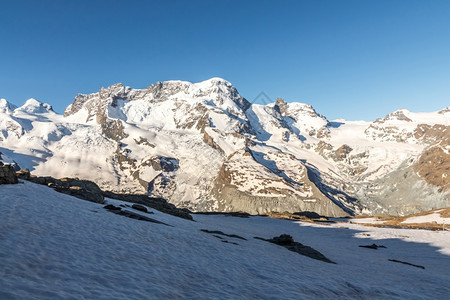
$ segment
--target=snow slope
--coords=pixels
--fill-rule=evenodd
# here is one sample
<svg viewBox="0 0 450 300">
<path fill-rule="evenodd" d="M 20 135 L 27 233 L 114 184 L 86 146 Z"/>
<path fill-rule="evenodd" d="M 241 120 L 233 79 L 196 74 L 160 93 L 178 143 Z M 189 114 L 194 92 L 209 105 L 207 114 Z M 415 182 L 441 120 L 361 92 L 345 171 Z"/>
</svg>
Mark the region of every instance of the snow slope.
<svg viewBox="0 0 450 300">
<path fill-rule="evenodd" d="M 194 215 L 195 222 L 178 218 L 155 211 L 150 217 L 172 225 L 168 226 L 131 219 L 107 211 L 100 205 L 58 193 L 47 187 L 26 182 L 16 185 L 0 185 L 0 299 L 80 298 L 111 299 L 211 298 L 220 299 L 314 299 L 321 298 L 394 299 L 447 299 L 450 292 L 450 233 L 420 230 L 402 230 L 383 228 L 369 228 L 349 223 L 346 228 L 258 217 L 242 218 L 220 215 Z M 331 264 L 305 257 L 277 245 L 254 239 L 254 236 L 270 238 L 285 233 L 292 235 L 294 239 L 319 251 L 337 264 Z M 230 244 L 199 229 L 219 230 L 229 234 L 236 234 L 248 240 L 224 237 Z M 387 260 L 394 259 L 424 266 L 425 270 Z M 357 247 L 373 243 L 386 246 L 377 250 Z M 115 199 L 106 201 L 120 205 Z"/>
<path fill-rule="evenodd" d="M 438 224 L 450 224 L 450 218 L 442 217 L 439 213 L 438 211 L 428 215 L 413 217 L 411 217 L 401 223 L 432 223 L 434 222 Z"/>
</svg>

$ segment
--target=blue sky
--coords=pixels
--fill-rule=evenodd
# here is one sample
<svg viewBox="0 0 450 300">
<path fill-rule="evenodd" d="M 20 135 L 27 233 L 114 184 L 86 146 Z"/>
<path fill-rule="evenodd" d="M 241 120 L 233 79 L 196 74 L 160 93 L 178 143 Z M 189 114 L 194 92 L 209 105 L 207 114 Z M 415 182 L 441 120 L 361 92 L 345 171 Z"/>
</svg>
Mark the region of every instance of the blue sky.
<svg viewBox="0 0 450 300">
<path fill-rule="evenodd" d="M 262 90 L 271 98 L 281 97 L 289 102 L 296 101 L 308 103 L 330 119 L 340 118 L 373 120 L 401 107 L 416 111 L 435 111 L 450 105 L 450 1 L 431 0 L 347 1 L 192 1 L 69 1 L 13 1 L 3 0 L 0 4 L 0 95 L 18 106 L 31 97 L 50 104 L 60 113 L 72 102 L 77 93 L 92 93 L 118 82 L 137 88 L 143 88 L 155 82 L 174 79 L 196 82 L 213 77 L 223 77 L 232 83 L 251 102 Z"/>
</svg>

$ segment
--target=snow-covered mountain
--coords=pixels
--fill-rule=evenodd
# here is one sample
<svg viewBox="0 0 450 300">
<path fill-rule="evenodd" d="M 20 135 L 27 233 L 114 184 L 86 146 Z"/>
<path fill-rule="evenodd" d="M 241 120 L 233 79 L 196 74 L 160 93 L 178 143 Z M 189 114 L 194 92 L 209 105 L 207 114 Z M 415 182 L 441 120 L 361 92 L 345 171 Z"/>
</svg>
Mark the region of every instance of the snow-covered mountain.
<svg viewBox="0 0 450 300">
<path fill-rule="evenodd" d="M 77 177 L 94 181 L 105 190 L 130 193 L 144 193 L 165 198 L 176 205 L 199 211 L 242 211 L 253 213 L 311 211 L 330 216 L 343 216 L 356 213 L 375 213 L 406 214 L 447 206 L 450 195 L 450 108 L 431 113 L 415 113 L 402 109 L 372 122 L 339 120 L 329 121 L 308 104 L 286 102 L 280 98 L 274 103 L 266 105 L 251 104 L 227 81 L 218 77 L 199 83 L 177 81 L 159 82 L 144 89 L 134 89 L 117 84 L 90 95 L 78 95 L 63 115 L 56 114 L 49 105 L 30 99 L 22 107 L 16 108 L 4 99 L 0 100 L 0 155 L 23 168 L 30 168 L 34 174 L 58 177 Z"/>
</svg>

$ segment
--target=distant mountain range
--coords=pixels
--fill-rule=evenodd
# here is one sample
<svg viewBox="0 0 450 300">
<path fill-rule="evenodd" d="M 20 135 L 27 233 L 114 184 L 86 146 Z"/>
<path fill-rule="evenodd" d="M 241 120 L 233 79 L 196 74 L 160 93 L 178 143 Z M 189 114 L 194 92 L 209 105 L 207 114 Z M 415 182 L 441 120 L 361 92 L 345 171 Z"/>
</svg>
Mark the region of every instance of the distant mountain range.
<svg viewBox="0 0 450 300">
<path fill-rule="evenodd" d="M 339 217 L 354 214 L 390 214 L 401 215 L 448 206 L 450 197 L 450 108 L 428 113 L 416 113 L 401 109 L 372 122 L 336 120 L 331 121 L 316 112 L 311 105 L 300 103 L 289 103 L 280 98 L 268 105 L 251 104 L 227 81 L 218 77 L 199 83 L 176 81 L 159 82 L 144 89 L 134 89 L 117 84 L 90 95 L 78 95 L 63 115 L 55 113 L 50 105 L 31 99 L 18 108 L 4 100 L 0 99 L 0 160 L 15 164 L 17 168 L 29 168 L 34 174 L 58 177 L 76 177 L 95 181 L 102 189 L 124 193 L 147 193 L 152 196 L 165 197 L 170 203 L 197 211 L 240 211 L 253 213 L 312 211 L 322 215 Z"/>
</svg>

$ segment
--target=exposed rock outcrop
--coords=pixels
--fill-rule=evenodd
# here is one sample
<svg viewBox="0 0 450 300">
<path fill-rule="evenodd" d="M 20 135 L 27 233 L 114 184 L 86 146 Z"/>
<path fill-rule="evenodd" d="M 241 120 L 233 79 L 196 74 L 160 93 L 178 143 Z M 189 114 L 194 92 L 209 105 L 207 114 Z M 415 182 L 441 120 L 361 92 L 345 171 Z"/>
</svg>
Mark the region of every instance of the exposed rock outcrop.
<svg viewBox="0 0 450 300">
<path fill-rule="evenodd" d="M 127 217 L 133 219 L 143 221 L 170 226 L 170 225 L 150 217 L 125 209 L 109 204 L 105 206 L 104 207 L 104 208 L 115 214 Z M 142 209 L 138 209 L 139 211 L 144 212 L 147 214 L 154 214 L 151 212 L 147 212 L 145 207 L 142 206 Z"/>
<path fill-rule="evenodd" d="M 294 241 L 291 235 L 285 234 L 281 234 L 280 236 L 274 237 L 271 239 L 266 239 L 258 237 L 255 237 L 255 239 L 263 240 L 272 243 L 282 246 L 289 250 L 308 257 L 314 259 L 329 263 L 336 264 L 321 253 L 313 248 Z"/>
<path fill-rule="evenodd" d="M 53 188 L 57 191 L 66 194 L 85 200 L 97 203 L 104 203 L 104 198 L 101 190 L 98 185 L 93 182 L 86 180 L 82 180 L 71 178 L 66 178 L 56 179 L 49 176 L 45 177 L 41 177 L 31 176 L 29 179 L 31 182 L 39 184 L 46 185 Z"/>
<path fill-rule="evenodd" d="M 169 203 L 165 200 L 161 198 L 149 197 L 146 195 L 119 194 L 107 191 L 103 192 L 103 194 L 106 197 L 133 203 L 144 205 L 165 213 L 173 215 L 184 219 L 193 220 L 192 216 L 190 214 L 189 210 L 185 209 L 180 209 Z"/>
<path fill-rule="evenodd" d="M 0 162 L 0 184 L 16 184 L 18 183 L 18 179 L 16 173 L 13 166 L 9 164 L 5 164 L 2 162 Z"/>
<path fill-rule="evenodd" d="M 444 145 L 440 144 L 426 149 L 420 157 L 416 164 L 414 164 L 414 171 L 422 178 L 428 183 L 434 186 L 438 187 L 443 190 L 450 190 L 450 155 L 449 151 L 450 147 L 450 144 Z"/>
<path fill-rule="evenodd" d="M 310 178 L 306 167 L 300 162 L 281 156 L 280 169 L 275 169 L 271 170 L 266 167 L 265 172 L 260 172 L 255 168 L 258 164 L 250 152 L 238 153 L 229 158 L 229 160 L 223 164 L 213 190 L 214 195 L 219 201 L 218 211 L 227 212 L 239 211 L 254 214 L 267 214 L 273 212 L 297 212 L 306 211 L 315 212 L 323 216 L 338 217 L 349 216 L 348 212 L 324 195 Z M 297 164 L 297 173 L 285 173 L 283 178 L 274 183 L 272 173 L 285 172 L 281 167 L 284 163 Z M 245 159 L 239 158 L 241 154 Z M 246 159 L 247 163 L 243 163 Z"/>
<path fill-rule="evenodd" d="M 29 180 L 31 176 L 30 170 L 28 169 L 23 169 L 18 171 L 17 170 L 16 174 L 18 178 L 25 180 Z"/>
<path fill-rule="evenodd" d="M 17 171 L 19 178 L 39 184 L 48 186 L 55 189 L 56 191 L 76 197 L 85 200 L 97 203 L 104 203 L 104 198 L 106 197 L 133 203 L 132 208 L 142 211 L 147 210 L 143 205 L 153 208 L 162 212 L 190 220 L 193 220 L 188 209 L 179 209 L 174 205 L 161 198 L 149 197 L 147 195 L 119 194 L 102 190 L 93 182 L 86 180 L 81 180 L 74 178 L 66 178 L 56 179 L 49 176 L 41 177 L 31 175 L 28 169 Z M 173 168 L 169 164 L 162 166 L 168 168 Z M 0 173 L 3 165 L 0 161 Z M 15 170 L 13 175 L 16 175 Z"/>
</svg>

